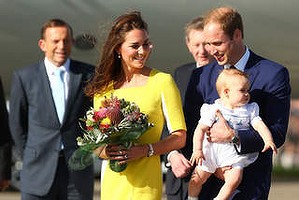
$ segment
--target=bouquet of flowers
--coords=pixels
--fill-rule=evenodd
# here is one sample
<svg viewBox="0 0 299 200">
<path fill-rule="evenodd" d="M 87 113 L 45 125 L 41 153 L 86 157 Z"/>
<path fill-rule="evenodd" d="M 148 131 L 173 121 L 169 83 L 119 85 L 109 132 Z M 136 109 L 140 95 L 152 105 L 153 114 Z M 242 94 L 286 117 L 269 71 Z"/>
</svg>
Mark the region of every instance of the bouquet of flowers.
<svg viewBox="0 0 299 200">
<path fill-rule="evenodd" d="M 77 137 L 77 143 L 79 147 L 73 154 L 69 160 L 69 166 L 75 170 L 80 170 L 85 168 L 93 163 L 93 151 L 97 148 L 107 144 L 119 144 L 127 148 L 128 148 L 145 132 L 154 125 L 148 122 L 148 117 L 140 111 L 139 107 L 133 102 L 126 101 L 125 99 L 119 99 L 111 94 L 110 98 L 105 97 L 100 108 L 97 110 L 93 108 L 87 111 L 85 117 L 78 120 L 83 133 L 83 137 Z M 122 171 L 126 168 L 126 164 L 119 165 L 117 161 L 110 160 L 109 165 L 112 170 L 118 172 Z"/>
</svg>

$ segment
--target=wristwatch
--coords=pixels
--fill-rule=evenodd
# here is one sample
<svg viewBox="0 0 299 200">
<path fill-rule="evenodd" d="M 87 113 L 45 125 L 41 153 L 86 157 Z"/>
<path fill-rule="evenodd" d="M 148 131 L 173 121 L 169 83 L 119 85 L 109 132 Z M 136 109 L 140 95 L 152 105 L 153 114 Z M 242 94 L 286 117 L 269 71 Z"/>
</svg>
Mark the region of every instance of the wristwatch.
<svg viewBox="0 0 299 200">
<path fill-rule="evenodd" d="M 152 144 L 147 144 L 148 148 L 147 158 L 148 157 L 150 157 L 154 155 L 154 151 L 153 146 Z"/>
</svg>

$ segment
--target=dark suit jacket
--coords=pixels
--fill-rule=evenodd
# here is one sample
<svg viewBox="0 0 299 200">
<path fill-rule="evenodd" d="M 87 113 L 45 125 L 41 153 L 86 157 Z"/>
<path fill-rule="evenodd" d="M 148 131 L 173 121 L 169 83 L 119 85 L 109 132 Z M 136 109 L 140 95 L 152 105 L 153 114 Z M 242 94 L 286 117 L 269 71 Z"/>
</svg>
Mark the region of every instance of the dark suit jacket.
<svg viewBox="0 0 299 200">
<path fill-rule="evenodd" d="M 278 148 L 284 143 L 286 135 L 288 124 L 290 104 L 290 95 L 289 74 L 287 68 L 259 56 L 250 51 L 250 56 L 245 68 L 245 71 L 249 76 L 251 84 L 250 90 L 251 98 L 251 102 L 257 102 L 260 108 L 260 115 L 270 130 Z M 182 151 L 187 158 L 190 158 L 192 151 L 192 139 L 194 130 L 200 117 L 200 108 L 203 103 L 213 103 L 215 99 L 219 98 L 216 90 L 215 83 L 219 73 L 224 68 L 215 62 L 203 67 L 195 70 L 191 77 L 186 94 L 184 108 L 187 127 L 187 142 Z M 242 192 L 233 199 L 240 199 L 244 200 L 251 199 L 267 199 L 271 183 L 272 161 L 272 150 L 259 154 L 257 161 L 245 168 L 242 182 L 238 188 Z M 252 129 L 248 131 L 239 131 L 239 135 L 241 143 L 241 153 L 261 152 L 264 144 L 258 133 Z M 219 191 L 219 181 L 215 182 L 211 179 L 203 187 L 200 198 L 205 200 L 212 199 Z"/>
<path fill-rule="evenodd" d="M 9 128 L 8 117 L 6 106 L 5 96 L 2 84 L 1 76 L 0 78 L 0 121 L 1 125 L 0 144 L 0 181 L 3 180 L 9 180 L 11 177 L 11 162 L 12 158 L 11 147 L 11 137 Z"/>
<path fill-rule="evenodd" d="M 180 92 L 182 98 L 182 102 L 184 102 L 185 96 L 185 95 L 192 71 L 196 68 L 196 64 L 195 62 L 193 63 L 189 63 L 178 67 L 174 72 L 174 79 Z"/>
<path fill-rule="evenodd" d="M 62 124 L 60 124 L 56 111 L 48 78 L 43 61 L 14 72 L 12 82 L 10 100 L 10 122 L 11 132 L 18 151 L 23 160 L 23 168 L 21 171 L 21 191 L 27 193 L 41 196 L 47 194 L 54 180 L 62 140 L 64 147 L 64 153 L 67 160 L 77 148 L 77 144 L 76 139 L 81 133 L 78 123 L 78 119 L 84 115 L 86 111 L 91 105 L 91 99 L 85 96 L 83 89 L 88 79 L 90 79 L 94 70 L 93 66 L 77 61 L 71 60 L 70 67 L 70 77 L 68 98 L 64 118 Z M 93 165 L 84 170 L 71 172 L 71 175 L 74 180 L 77 187 L 83 193 L 92 195 L 93 191 Z"/>
</svg>

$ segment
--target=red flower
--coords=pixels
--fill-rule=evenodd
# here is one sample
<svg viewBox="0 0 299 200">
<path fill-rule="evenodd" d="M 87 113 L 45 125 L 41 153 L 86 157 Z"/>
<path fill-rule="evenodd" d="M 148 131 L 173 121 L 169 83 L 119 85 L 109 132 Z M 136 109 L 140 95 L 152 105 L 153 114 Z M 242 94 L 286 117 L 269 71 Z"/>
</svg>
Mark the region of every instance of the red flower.
<svg viewBox="0 0 299 200">
<path fill-rule="evenodd" d="M 105 108 L 101 107 L 99 110 L 94 112 L 94 114 L 93 119 L 96 121 L 94 122 L 99 122 L 101 120 L 106 117 L 107 112 L 107 108 Z"/>
</svg>

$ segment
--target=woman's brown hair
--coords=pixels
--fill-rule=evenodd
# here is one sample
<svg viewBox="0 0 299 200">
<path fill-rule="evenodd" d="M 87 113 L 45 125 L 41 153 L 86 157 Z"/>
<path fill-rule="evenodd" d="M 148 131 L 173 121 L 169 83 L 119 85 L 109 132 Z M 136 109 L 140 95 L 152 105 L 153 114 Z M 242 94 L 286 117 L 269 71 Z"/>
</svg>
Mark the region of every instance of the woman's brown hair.
<svg viewBox="0 0 299 200">
<path fill-rule="evenodd" d="M 121 59 L 117 52 L 117 51 L 125 40 L 125 37 L 128 32 L 134 29 L 144 30 L 148 33 L 147 23 L 143 20 L 139 11 L 133 11 L 124 14 L 118 17 L 114 22 L 106 40 L 103 46 L 102 51 L 100 62 L 98 66 L 96 66 L 95 75 L 94 77 L 84 90 L 88 96 L 93 96 L 100 93 L 104 91 L 112 81 L 116 84 L 123 80 L 124 72 L 121 65 Z"/>
</svg>

